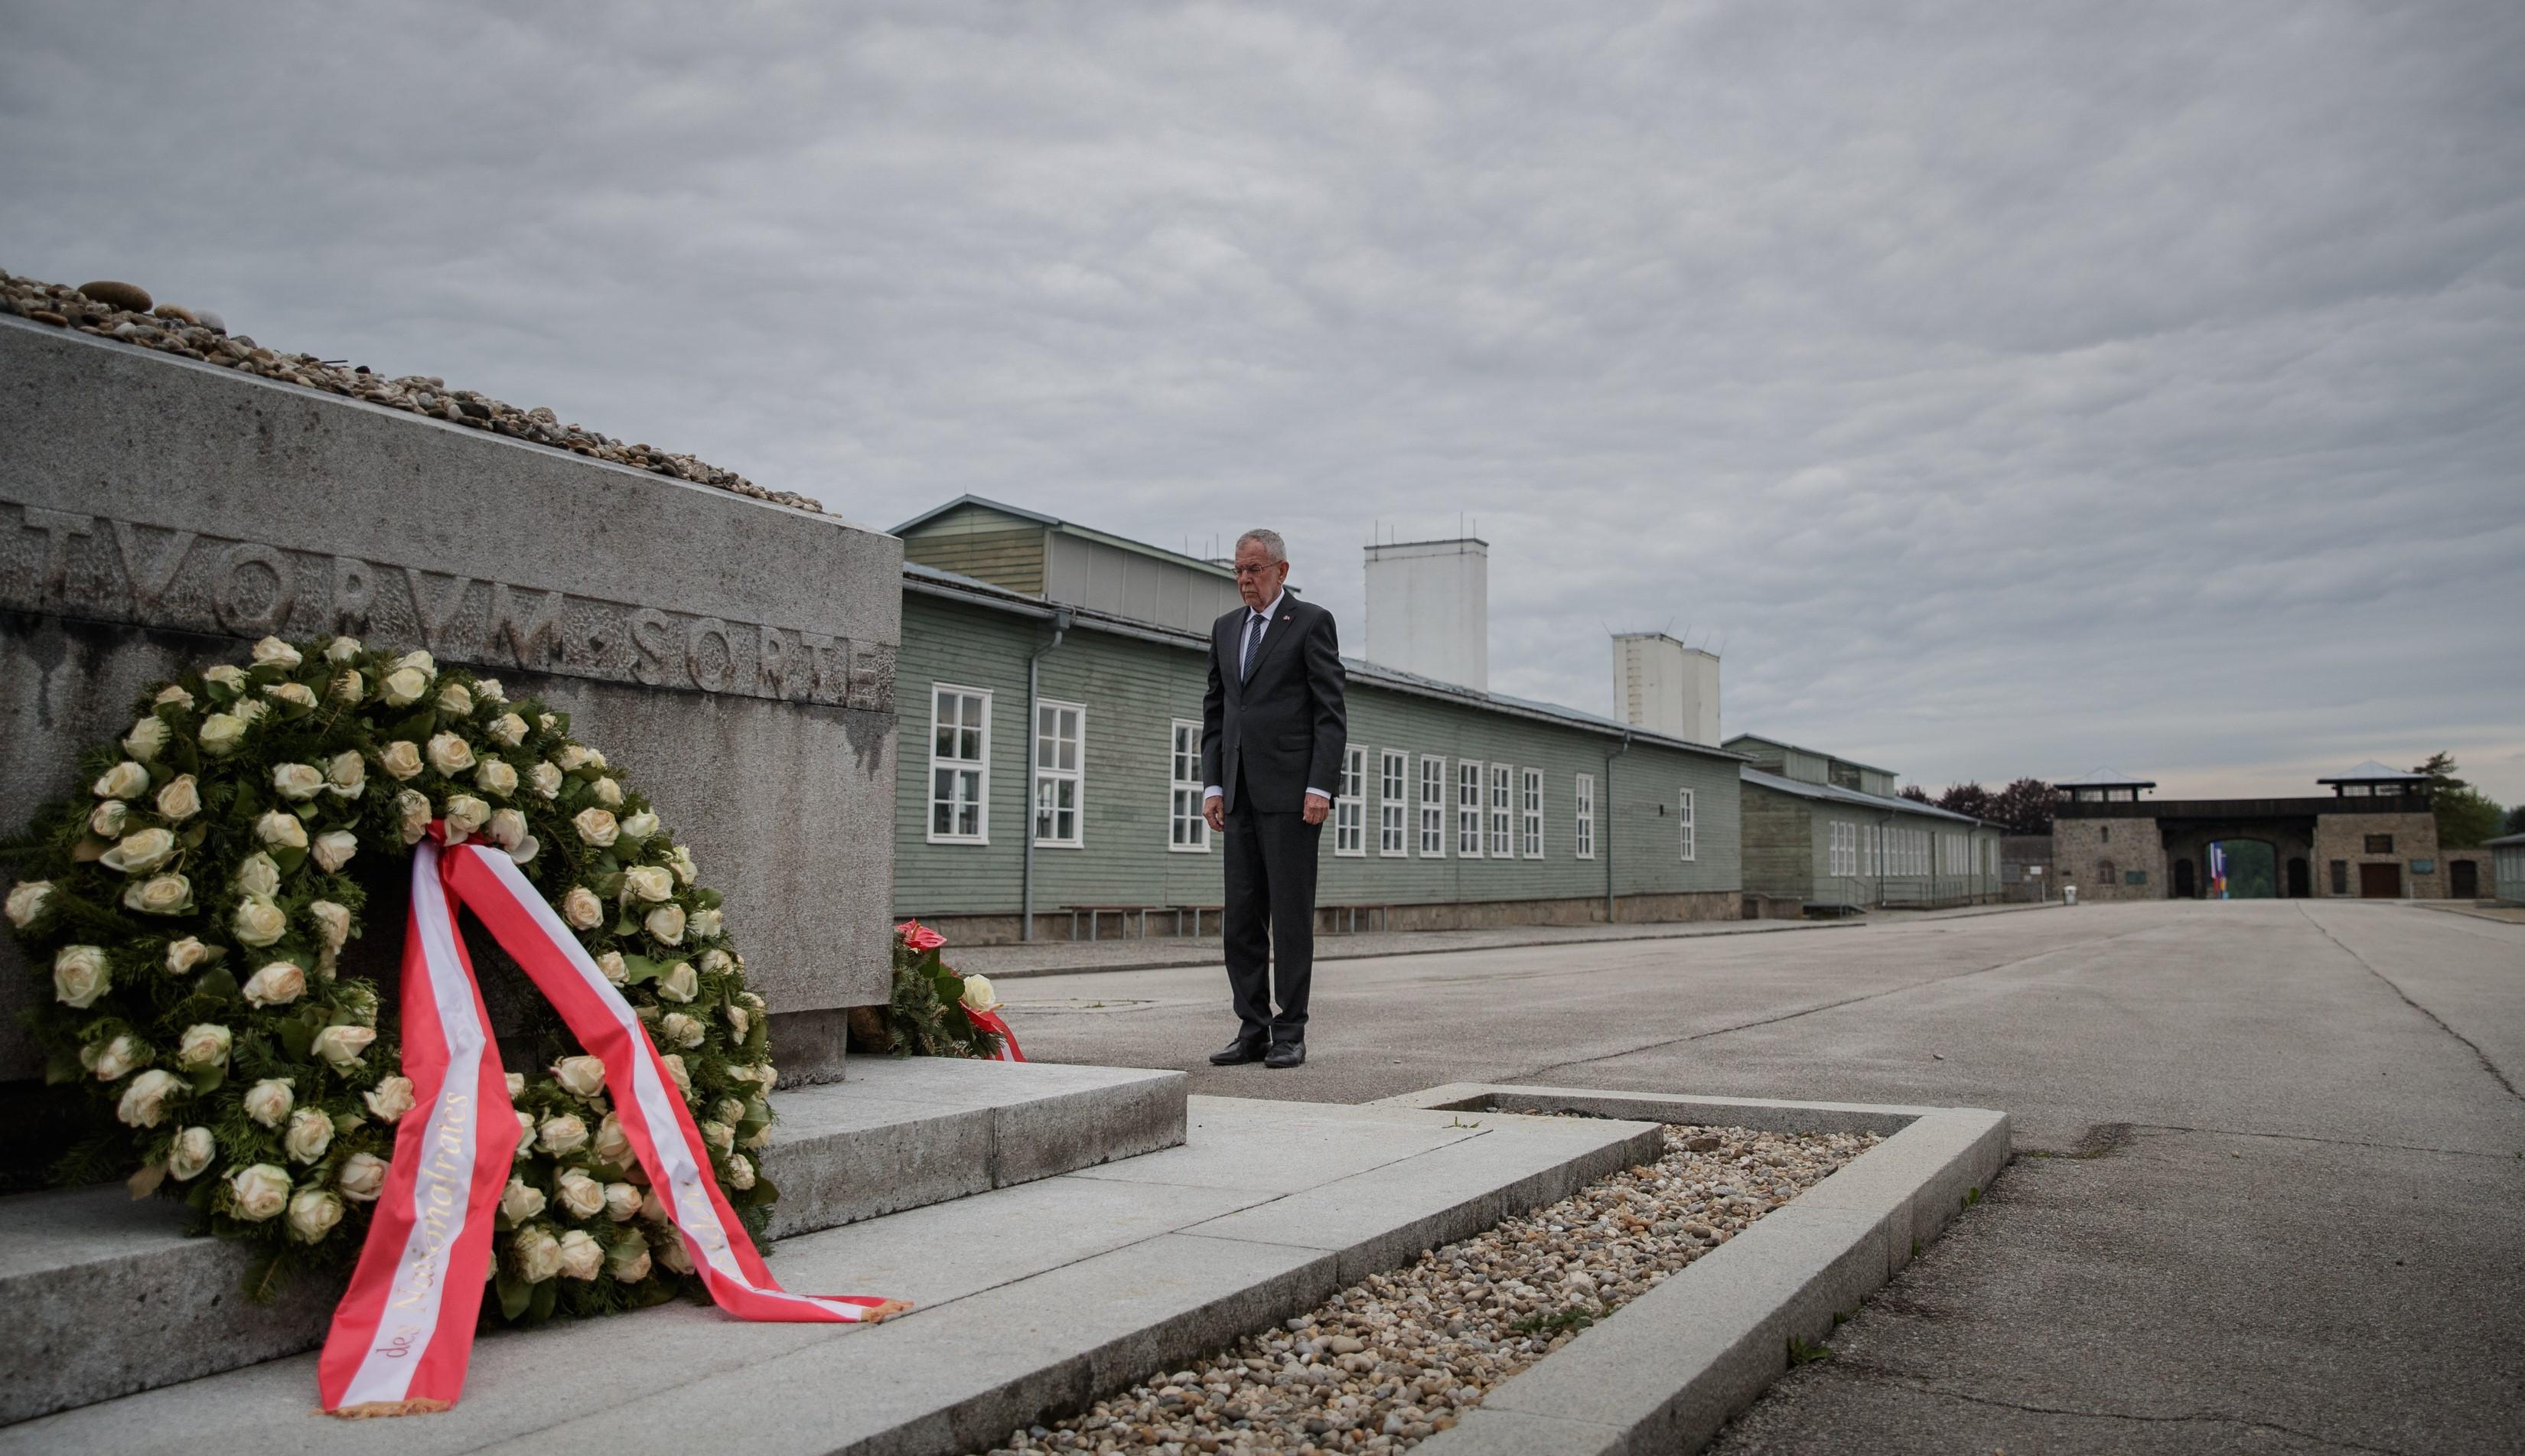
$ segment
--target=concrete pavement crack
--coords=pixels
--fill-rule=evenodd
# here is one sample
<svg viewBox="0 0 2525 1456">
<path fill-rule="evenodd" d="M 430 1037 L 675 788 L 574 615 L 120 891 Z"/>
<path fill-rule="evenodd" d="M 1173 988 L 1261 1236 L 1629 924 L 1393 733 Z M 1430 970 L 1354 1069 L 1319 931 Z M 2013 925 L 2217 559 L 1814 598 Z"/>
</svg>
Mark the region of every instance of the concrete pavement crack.
<svg viewBox="0 0 2525 1456">
<path fill-rule="evenodd" d="M 2254 1130 L 2155 1124 L 2128 1125 L 2143 1130 L 2166 1130 L 2200 1135 L 2292 1141 L 2384 1151 L 2414 1152 L 2435 1155 L 2479 1158 L 2502 1162 L 2511 1161 L 2515 1155 L 2512 1151 L 2487 1151 L 2435 1147 Z"/>
<path fill-rule="evenodd" d="M 2336 1449 L 2368 1453 L 2374 1456 L 2410 1456 L 2396 1448 L 2382 1447 L 2327 1436 L 2264 1419 L 2209 1413 L 2159 1415 L 2038 1405 L 1954 1390 L 1897 1375 L 1880 1367 L 1835 1360 L 1833 1370 L 1869 1378 L 1893 1386 L 1961 1402 L 2026 1413 L 2149 1424 L 2216 1424 L 2273 1431 Z"/>
<path fill-rule="evenodd" d="M 2525 1095 L 2479 1044 L 2457 1031 L 2436 1013 L 2415 1000 L 2397 983 L 2345 942 L 2301 903 L 2298 908 L 2302 916 L 2337 947 L 2395 993 L 2402 1002 L 2471 1051 L 2479 1064 L 2512 1098 L 2525 1103 Z"/>
</svg>

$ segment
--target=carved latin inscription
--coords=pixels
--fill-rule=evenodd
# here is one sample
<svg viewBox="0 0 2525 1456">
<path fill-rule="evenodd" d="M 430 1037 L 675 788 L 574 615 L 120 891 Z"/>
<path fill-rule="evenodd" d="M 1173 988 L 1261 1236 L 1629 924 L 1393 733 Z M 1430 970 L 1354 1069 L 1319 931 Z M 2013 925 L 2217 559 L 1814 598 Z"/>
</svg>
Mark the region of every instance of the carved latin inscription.
<svg viewBox="0 0 2525 1456">
<path fill-rule="evenodd" d="M 240 636 L 351 633 L 388 642 L 419 642 L 448 661 L 669 688 L 891 711 L 895 649 L 773 625 L 747 623 L 464 576 L 426 567 L 299 550 L 0 500 L 0 609 Z"/>
</svg>

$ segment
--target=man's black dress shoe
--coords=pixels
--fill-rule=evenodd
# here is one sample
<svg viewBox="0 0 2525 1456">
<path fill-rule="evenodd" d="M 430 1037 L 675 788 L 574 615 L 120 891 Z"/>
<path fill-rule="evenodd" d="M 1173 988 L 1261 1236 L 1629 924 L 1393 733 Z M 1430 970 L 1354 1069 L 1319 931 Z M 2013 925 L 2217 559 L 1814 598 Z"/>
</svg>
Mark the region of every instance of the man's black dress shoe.
<svg viewBox="0 0 2525 1456">
<path fill-rule="evenodd" d="M 1266 1068 L 1274 1070 L 1284 1070 L 1301 1066 L 1306 1061 L 1306 1050 L 1304 1042 L 1280 1042 L 1272 1045 L 1263 1059 Z"/>
<path fill-rule="evenodd" d="M 1210 1056 L 1210 1063 L 1215 1066 L 1231 1066 L 1265 1060 L 1265 1047 L 1262 1041 L 1240 1038 Z"/>
</svg>

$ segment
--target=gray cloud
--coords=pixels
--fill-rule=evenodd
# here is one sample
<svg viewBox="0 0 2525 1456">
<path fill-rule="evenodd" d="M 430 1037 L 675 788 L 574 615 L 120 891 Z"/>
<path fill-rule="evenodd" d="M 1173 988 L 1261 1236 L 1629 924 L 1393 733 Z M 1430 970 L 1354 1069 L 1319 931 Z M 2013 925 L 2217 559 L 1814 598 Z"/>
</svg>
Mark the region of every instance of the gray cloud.
<svg viewBox="0 0 2525 1456">
<path fill-rule="evenodd" d="M 19 5 L 0 64 L 0 265 L 60 281 L 125 275 L 274 343 L 448 378 L 712 460 L 881 527 L 963 490 L 1001 496 L 1170 544 L 1279 523 L 1316 597 L 1356 621 L 1359 546 L 1378 523 L 1411 536 L 1474 519 L 1493 543 L 1495 683 L 1598 710 L 1609 701 L 1605 624 L 1724 637 L 1728 725 L 1829 745 L 1933 783 L 2116 765 L 2193 791 L 2296 790 L 2318 770 L 2451 748 L 2494 794 L 2525 800 L 2525 12 L 2497 1 L 2401 7 L 2286 3 L 2044 10 L 2008 6 L 1226 7 L 1023 6 L 429 7 Z"/>
</svg>

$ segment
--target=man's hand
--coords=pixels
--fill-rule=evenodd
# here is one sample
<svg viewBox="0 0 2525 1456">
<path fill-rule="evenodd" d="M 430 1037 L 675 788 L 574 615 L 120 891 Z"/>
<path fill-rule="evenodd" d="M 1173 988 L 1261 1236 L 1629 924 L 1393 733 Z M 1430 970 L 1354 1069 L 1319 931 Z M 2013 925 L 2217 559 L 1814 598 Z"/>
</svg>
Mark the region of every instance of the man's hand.
<svg viewBox="0 0 2525 1456">
<path fill-rule="evenodd" d="M 1310 826 L 1321 826 L 1329 816 L 1330 800 L 1322 794 L 1310 792 L 1305 796 L 1302 814 L 1304 822 Z"/>
<path fill-rule="evenodd" d="M 1223 806 L 1223 796 L 1212 795 L 1205 799 L 1204 812 L 1205 821 L 1213 832 L 1224 832 L 1225 812 Z"/>
</svg>

